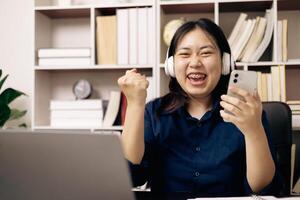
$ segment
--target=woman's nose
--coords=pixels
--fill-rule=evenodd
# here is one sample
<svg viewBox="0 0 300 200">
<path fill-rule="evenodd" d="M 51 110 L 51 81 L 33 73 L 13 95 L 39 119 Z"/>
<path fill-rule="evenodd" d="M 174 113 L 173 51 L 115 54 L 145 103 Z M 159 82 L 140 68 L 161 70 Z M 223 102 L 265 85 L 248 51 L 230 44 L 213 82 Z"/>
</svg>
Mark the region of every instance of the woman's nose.
<svg viewBox="0 0 300 200">
<path fill-rule="evenodd" d="M 193 55 L 191 58 L 190 63 L 190 67 L 195 67 L 193 68 L 201 66 L 202 64 L 200 56 L 196 55 Z"/>
</svg>

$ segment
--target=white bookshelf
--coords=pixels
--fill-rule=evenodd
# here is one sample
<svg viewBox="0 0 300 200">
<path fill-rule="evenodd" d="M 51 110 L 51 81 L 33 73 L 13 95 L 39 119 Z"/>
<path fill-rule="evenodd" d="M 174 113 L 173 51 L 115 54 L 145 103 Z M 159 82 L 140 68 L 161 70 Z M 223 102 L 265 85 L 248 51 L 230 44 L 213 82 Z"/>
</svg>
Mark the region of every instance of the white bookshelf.
<svg viewBox="0 0 300 200">
<path fill-rule="evenodd" d="M 148 76 L 152 76 L 155 83 L 155 92 L 156 96 L 160 96 L 164 94 L 168 91 L 168 83 L 169 79 L 164 73 L 163 65 L 167 48 L 162 39 L 162 32 L 164 27 L 170 20 L 184 18 L 187 20 L 194 20 L 205 17 L 215 21 L 223 29 L 226 36 L 228 37 L 240 13 L 244 12 L 248 14 L 248 18 L 252 18 L 265 15 L 265 10 L 274 7 L 273 17 L 274 19 L 274 26 L 273 38 L 266 58 L 261 61 L 253 63 L 248 63 L 236 62 L 237 66 L 244 69 L 269 70 L 270 66 L 282 65 L 286 65 L 286 88 L 287 100 L 300 100 L 300 94 L 295 86 L 300 84 L 300 49 L 298 43 L 300 40 L 300 2 L 291 0 L 208 0 L 164 1 L 158 0 L 136 1 L 131 1 L 131 3 L 101 3 L 85 5 L 58 6 L 55 0 L 35 0 L 35 7 L 33 11 L 35 18 L 35 51 L 40 48 L 81 47 L 87 47 L 91 49 L 91 65 L 87 66 L 50 66 L 46 67 L 38 66 L 37 55 L 34 56 L 35 64 L 33 67 L 34 79 L 34 94 L 32 127 L 35 129 L 52 129 L 50 122 L 49 100 L 54 99 L 62 100 L 69 99 L 74 99 L 72 92 L 73 83 L 80 78 L 86 78 L 91 82 L 95 91 L 94 97 L 99 98 L 108 99 L 110 90 L 118 90 L 117 80 L 125 71 L 134 67 Z M 104 64 L 98 65 L 96 61 L 96 16 L 116 14 L 116 9 L 123 8 L 136 8 L 150 7 L 153 8 L 155 21 L 153 29 L 155 31 L 151 35 L 155 41 L 154 56 L 154 63 L 143 65 L 118 65 L 114 64 L 106 65 Z M 276 56 L 277 52 L 276 29 L 276 24 L 277 19 L 288 19 L 288 62 L 282 62 L 273 61 L 270 57 L 273 49 Z M 120 130 L 123 128 L 119 126 L 117 127 L 111 127 L 107 130 Z"/>
</svg>

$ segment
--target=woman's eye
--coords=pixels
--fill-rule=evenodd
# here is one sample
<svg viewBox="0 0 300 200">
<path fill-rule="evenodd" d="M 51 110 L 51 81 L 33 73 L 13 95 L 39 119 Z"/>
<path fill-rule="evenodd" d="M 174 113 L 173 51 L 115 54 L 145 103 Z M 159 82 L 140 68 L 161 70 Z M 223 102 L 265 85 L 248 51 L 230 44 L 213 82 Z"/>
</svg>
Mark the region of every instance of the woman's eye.
<svg viewBox="0 0 300 200">
<path fill-rule="evenodd" d="M 201 55 L 206 56 L 211 55 L 213 53 L 211 52 L 202 52 Z"/>
<path fill-rule="evenodd" d="M 184 57 L 189 56 L 189 53 L 179 53 L 179 56 L 183 56 Z"/>
</svg>

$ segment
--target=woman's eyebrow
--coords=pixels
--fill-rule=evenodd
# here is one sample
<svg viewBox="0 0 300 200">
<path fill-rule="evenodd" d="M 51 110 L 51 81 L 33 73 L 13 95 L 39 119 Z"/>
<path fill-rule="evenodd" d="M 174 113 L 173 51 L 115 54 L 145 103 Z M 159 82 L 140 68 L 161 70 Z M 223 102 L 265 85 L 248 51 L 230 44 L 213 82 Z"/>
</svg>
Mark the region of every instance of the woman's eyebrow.
<svg viewBox="0 0 300 200">
<path fill-rule="evenodd" d="M 208 45 L 204 45 L 199 48 L 199 50 L 202 50 L 208 48 L 215 49 L 215 47 L 213 45 L 209 44 Z M 189 47 L 179 47 L 177 50 L 177 51 L 182 50 L 190 50 L 193 48 Z"/>
</svg>

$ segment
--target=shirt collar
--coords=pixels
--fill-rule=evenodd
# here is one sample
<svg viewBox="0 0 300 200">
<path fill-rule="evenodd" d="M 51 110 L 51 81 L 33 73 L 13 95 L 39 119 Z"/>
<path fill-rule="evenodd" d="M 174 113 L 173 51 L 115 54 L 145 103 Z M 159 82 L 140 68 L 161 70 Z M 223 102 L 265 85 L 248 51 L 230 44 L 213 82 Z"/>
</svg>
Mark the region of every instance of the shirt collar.
<svg viewBox="0 0 300 200">
<path fill-rule="evenodd" d="M 206 112 L 201 119 L 201 120 L 205 120 L 211 117 L 212 115 L 213 114 L 218 113 L 220 109 L 220 100 L 218 99 L 214 99 L 212 109 Z M 186 105 L 183 105 L 171 111 L 166 111 L 161 114 L 166 115 L 173 114 L 178 114 L 180 116 L 186 116 L 188 118 L 192 118 L 188 112 L 187 113 Z"/>
</svg>

